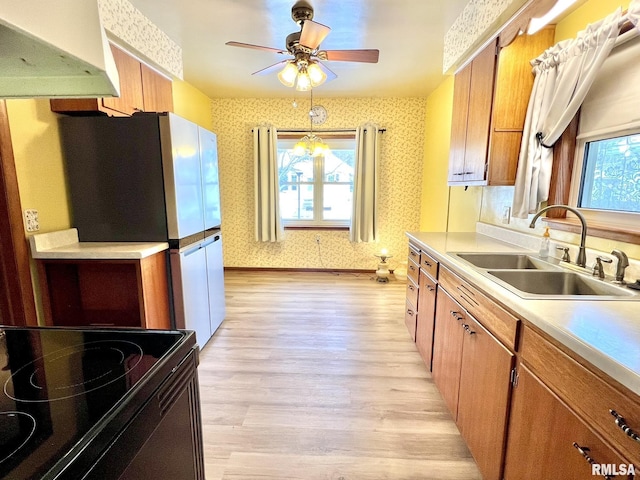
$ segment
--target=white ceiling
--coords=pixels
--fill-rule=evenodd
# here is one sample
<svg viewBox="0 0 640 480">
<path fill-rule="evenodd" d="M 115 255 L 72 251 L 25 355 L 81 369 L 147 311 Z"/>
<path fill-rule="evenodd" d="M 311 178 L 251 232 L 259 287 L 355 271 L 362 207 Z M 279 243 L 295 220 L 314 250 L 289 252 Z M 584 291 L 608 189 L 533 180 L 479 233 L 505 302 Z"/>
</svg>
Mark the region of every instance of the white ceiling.
<svg viewBox="0 0 640 480">
<path fill-rule="evenodd" d="M 417 97 L 427 96 L 443 79 L 442 69 L 443 37 L 469 0 L 309 0 L 315 11 L 314 21 L 330 26 L 332 30 L 322 44 L 322 50 L 379 48 L 380 58 L 377 64 L 341 62 L 326 62 L 339 77 L 313 90 L 318 97 Z M 252 73 L 289 57 L 270 52 L 226 46 L 224 42 L 235 41 L 285 49 L 285 38 L 290 33 L 299 31 L 299 27 L 291 18 L 291 8 L 296 0 L 131 0 L 129 1 L 183 49 L 184 79 L 210 97 L 286 97 L 294 95 L 291 89 L 280 84 L 275 74 L 255 77 Z"/>
</svg>

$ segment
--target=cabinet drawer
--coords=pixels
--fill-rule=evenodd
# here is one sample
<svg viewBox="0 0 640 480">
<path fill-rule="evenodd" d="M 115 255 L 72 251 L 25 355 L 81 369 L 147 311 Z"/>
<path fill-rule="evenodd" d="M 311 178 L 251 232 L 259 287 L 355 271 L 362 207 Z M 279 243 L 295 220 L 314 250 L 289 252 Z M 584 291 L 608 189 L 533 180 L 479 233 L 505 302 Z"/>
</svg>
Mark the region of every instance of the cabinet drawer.
<svg viewBox="0 0 640 480">
<path fill-rule="evenodd" d="M 488 298 L 478 290 L 466 282 L 446 268 L 442 267 L 439 274 L 439 284 L 485 327 L 494 335 L 506 346 L 512 350 L 515 350 L 519 320 L 505 310 L 492 300 Z"/>
<path fill-rule="evenodd" d="M 552 344 L 527 326 L 523 334 L 522 353 L 524 361 L 539 378 L 562 399 L 575 410 L 579 416 L 640 468 L 640 441 L 633 438 L 633 433 L 640 435 L 640 397 L 621 386 L 615 387 Z M 622 417 L 617 419 L 620 425 L 616 425 L 616 418 L 611 414 L 612 410 Z"/>
<path fill-rule="evenodd" d="M 408 258 L 414 262 L 419 265 L 420 263 L 420 250 L 415 246 L 409 243 L 409 247 Z"/>
<path fill-rule="evenodd" d="M 405 323 L 410 334 L 412 339 L 415 341 L 415 337 L 417 320 L 417 311 L 414 305 L 413 305 L 407 300 L 406 304 L 405 319 Z"/>
<path fill-rule="evenodd" d="M 438 271 L 438 262 L 425 252 L 421 252 L 420 259 L 420 266 L 422 270 L 427 272 L 434 280 L 437 279 Z"/>
<path fill-rule="evenodd" d="M 419 288 L 417 284 L 409 277 L 407 281 L 406 294 L 406 298 L 413 306 L 418 306 L 418 296 Z"/>
<path fill-rule="evenodd" d="M 407 272 L 408 278 L 410 278 L 416 284 L 418 284 L 419 280 L 419 269 L 420 271 L 418 264 L 413 262 L 410 258 L 407 267 Z"/>
</svg>

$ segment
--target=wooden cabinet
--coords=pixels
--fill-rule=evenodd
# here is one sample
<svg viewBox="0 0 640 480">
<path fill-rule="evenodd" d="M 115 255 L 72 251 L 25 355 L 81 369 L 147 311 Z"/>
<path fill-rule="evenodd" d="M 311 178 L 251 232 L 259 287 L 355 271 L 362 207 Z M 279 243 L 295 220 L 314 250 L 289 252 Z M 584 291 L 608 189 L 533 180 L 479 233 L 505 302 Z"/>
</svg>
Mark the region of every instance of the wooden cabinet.
<svg viewBox="0 0 640 480">
<path fill-rule="evenodd" d="M 437 281 L 421 268 L 419 279 L 418 308 L 419 316 L 416 327 L 416 346 L 425 364 L 430 371 L 432 368 L 433 335 L 435 324 L 435 314 L 437 287 Z"/>
<path fill-rule="evenodd" d="M 420 269 L 419 265 L 420 257 L 420 251 L 410 244 L 409 251 L 407 270 L 406 309 L 405 316 L 405 323 L 412 340 L 416 341 L 416 330 L 418 318 L 418 303 L 419 275 Z"/>
<path fill-rule="evenodd" d="M 640 473 L 640 397 L 634 393 L 599 374 L 597 370 L 587 367 L 585 362 L 580 362 L 553 344 L 531 328 L 526 327 L 523 334 L 521 360 L 555 395 L 570 407 L 574 414 L 598 434 L 603 441 L 635 464 L 636 468 Z M 514 423 L 522 420 L 516 417 Z"/>
<path fill-rule="evenodd" d="M 49 326 L 92 326 L 135 327 L 166 329 L 171 328 L 167 268 L 166 252 L 160 252 L 141 259 L 101 260 L 59 260 L 49 259 L 36 261 L 44 311 L 45 324 Z"/>
<path fill-rule="evenodd" d="M 504 480 L 539 479 L 556 478 L 566 480 L 580 480 L 590 478 L 630 478 L 626 475 L 613 475 L 609 477 L 594 475 L 589 459 L 595 463 L 613 465 L 619 470 L 621 465 L 627 466 L 628 462 L 603 442 L 599 436 L 573 413 L 571 409 L 563 402 L 534 374 L 526 366 L 520 365 L 517 385 L 514 390 L 504 475 Z"/>
<path fill-rule="evenodd" d="M 129 116 L 138 111 L 157 112 L 173 111 L 173 105 L 171 80 L 167 79 L 119 48 L 111 45 L 112 51 L 120 79 L 120 96 L 89 99 L 50 99 L 51 110 L 60 113 L 79 113 L 100 112 L 115 116 Z"/>
<path fill-rule="evenodd" d="M 514 185 L 515 177 L 526 111 L 534 79 L 529 62 L 553 44 L 554 29 L 546 28 L 534 35 L 519 35 L 509 46 L 501 45 L 499 39 L 492 42 L 465 67 L 455 75 L 452 125 L 448 181 L 450 185 Z"/>
<path fill-rule="evenodd" d="M 511 386 L 511 374 L 515 356 L 441 288 L 438 292 L 437 309 L 433 353 L 433 379 L 440 391 L 485 479 L 500 479 L 506 432 L 507 415 Z"/>
</svg>

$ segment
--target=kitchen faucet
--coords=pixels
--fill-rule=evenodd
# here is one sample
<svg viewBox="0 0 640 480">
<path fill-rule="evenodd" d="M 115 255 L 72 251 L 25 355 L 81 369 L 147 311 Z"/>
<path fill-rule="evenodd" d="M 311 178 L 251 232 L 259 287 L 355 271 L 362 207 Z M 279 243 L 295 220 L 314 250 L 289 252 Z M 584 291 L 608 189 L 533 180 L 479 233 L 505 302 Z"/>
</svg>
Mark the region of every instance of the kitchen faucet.
<svg viewBox="0 0 640 480">
<path fill-rule="evenodd" d="M 534 228 L 537 220 L 542 214 L 551 209 L 560 208 L 567 210 L 575 214 L 581 222 L 581 238 L 578 256 L 575 264 L 581 267 L 586 267 L 586 253 L 585 248 L 587 229 L 586 220 L 582 214 L 576 209 L 566 205 L 550 205 L 539 210 L 533 218 L 529 226 L 530 228 Z"/>
<path fill-rule="evenodd" d="M 628 259 L 627 255 L 622 251 L 615 248 L 611 253 L 617 260 L 616 272 L 615 277 L 615 283 L 619 283 L 624 284 L 624 278 L 625 268 L 629 266 Z"/>
</svg>

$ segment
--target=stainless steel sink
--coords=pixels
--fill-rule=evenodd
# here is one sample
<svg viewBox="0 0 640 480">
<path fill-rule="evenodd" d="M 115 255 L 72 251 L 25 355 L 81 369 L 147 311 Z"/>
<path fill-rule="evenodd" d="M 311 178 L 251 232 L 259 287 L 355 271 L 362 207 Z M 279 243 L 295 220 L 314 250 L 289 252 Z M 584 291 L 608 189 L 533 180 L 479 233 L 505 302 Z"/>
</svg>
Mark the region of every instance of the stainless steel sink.
<svg viewBox="0 0 640 480">
<path fill-rule="evenodd" d="M 588 277 L 582 274 L 571 272 L 554 270 L 550 271 L 538 270 L 490 270 L 486 273 L 525 294 L 531 294 L 530 298 L 569 298 L 576 297 L 580 299 L 587 299 L 591 297 L 602 300 L 611 299 L 617 299 L 636 300 L 640 299 L 640 295 L 626 288 L 609 283 L 599 279 Z"/>
<path fill-rule="evenodd" d="M 463 260 L 479 268 L 495 270 L 500 269 L 518 270 L 525 269 L 548 269 L 553 268 L 551 264 L 534 257 L 528 254 L 522 253 L 455 253 L 454 255 Z"/>
</svg>

